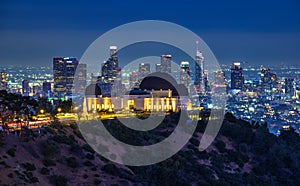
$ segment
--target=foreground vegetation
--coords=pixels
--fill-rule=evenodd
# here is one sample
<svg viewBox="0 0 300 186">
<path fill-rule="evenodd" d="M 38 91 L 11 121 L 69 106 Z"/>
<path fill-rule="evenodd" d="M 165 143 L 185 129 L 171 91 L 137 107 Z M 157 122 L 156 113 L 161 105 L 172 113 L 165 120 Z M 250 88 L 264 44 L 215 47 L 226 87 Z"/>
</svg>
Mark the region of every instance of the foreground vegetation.
<svg viewBox="0 0 300 186">
<path fill-rule="evenodd" d="M 227 114 L 218 136 L 209 148 L 201 152 L 198 149 L 199 142 L 206 127 L 206 122 L 199 121 L 197 128 L 190 141 L 182 150 L 172 157 L 160 163 L 148 166 L 136 167 L 119 165 L 109 161 L 99 155 L 84 141 L 75 123 L 67 127 L 55 122 L 44 130 L 41 135 L 25 140 L 15 137 L 1 137 L 0 174 L 0 184 L 9 185 L 31 184 L 33 183 L 59 185 L 73 185 L 79 183 L 94 185 L 102 183 L 110 183 L 120 185 L 126 185 L 132 183 L 139 183 L 143 185 L 188 185 L 192 184 L 207 185 L 300 185 L 300 137 L 293 130 L 285 131 L 278 137 L 269 133 L 266 126 L 256 125 L 251 125 L 247 122 L 235 119 L 231 114 Z M 171 134 L 179 115 L 174 113 L 166 117 L 162 125 L 150 132 L 137 132 L 126 128 L 116 120 L 105 121 L 107 128 L 114 136 L 127 143 L 138 145 L 147 145 L 156 143 Z"/>
</svg>

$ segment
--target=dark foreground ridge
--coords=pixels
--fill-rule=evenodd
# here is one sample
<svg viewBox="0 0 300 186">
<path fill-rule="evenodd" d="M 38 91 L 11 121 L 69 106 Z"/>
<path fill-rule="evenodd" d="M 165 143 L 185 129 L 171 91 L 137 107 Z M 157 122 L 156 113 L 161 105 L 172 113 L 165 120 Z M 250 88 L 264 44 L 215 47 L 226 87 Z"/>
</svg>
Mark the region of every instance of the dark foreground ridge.
<svg viewBox="0 0 300 186">
<path fill-rule="evenodd" d="M 95 153 L 83 139 L 76 125 L 64 126 L 57 122 L 53 122 L 51 127 L 46 127 L 40 134 L 29 131 L 20 137 L 13 134 L 1 136 L 0 161 L 0 185 L 89 185 L 196 185 L 300 185 L 300 136 L 292 130 L 285 131 L 278 137 L 270 134 L 265 126 L 254 126 L 244 121 L 235 119 L 231 114 L 226 114 L 221 130 L 212 145 L 202 153 L 197 148 L 206 125 L 204 121 L 199 121 L 197 129 L 190 141 L 182 150 L 172 157 L 158 164 L 140 167 L 131 167 L 115 164 Z M 161 127 L 151 133 L 137 134 L 133 137 L 130 131 L 123 132 L 119 122 L 115 120 L 110 120 L 109 131 L 129 143 L 134 144 L 145 144 L 158 141 L 169 135 L 170 130 L 164 130 L 174 128 L 177 114 L 173 113 L 165 119 Z"/>
</svg>

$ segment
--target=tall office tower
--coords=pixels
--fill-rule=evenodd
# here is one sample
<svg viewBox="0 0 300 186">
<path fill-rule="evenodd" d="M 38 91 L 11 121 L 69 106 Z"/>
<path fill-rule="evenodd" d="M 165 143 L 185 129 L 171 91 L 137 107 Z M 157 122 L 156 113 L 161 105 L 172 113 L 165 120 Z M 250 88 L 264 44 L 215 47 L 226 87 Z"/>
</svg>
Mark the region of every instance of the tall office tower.
<svg viewBox="0 0 300 186">
<path fill-rule="evenodd" d="M 262 84 L 267 84 L 271 81 L 270 70 L 269 68 L 262 68 L 261 71 L 261 80 Z"/>
<path fill-rule="evenodd" d="M 7 73 L 5 71 L 1 71 L 3 72 L 0 72 L 0 90 L 7 90 L 8 88 L 8 82 L 7 84 L 8 80 L 7 77 Z"/>
<path fill-rule="evenodd" d="M 218 70 L 214 72 L 215 77 L 214 78 L 215 84 L 220 85 L 224 85 L 225 83 L 225 72 L 222 70 Z"/>
<path fill-rule="evenodd" d="M 159 63 L 157 64 L 156 65 L 156 72 L 161 72 L 162 71 L 162 67 L 160 63 Z"/>
<path fill-rule="evenodd" d="M 44 97 L 51 97 L 51 82 L 43 82 L 42 89 L 43 98 Z"/>
<path fill-rule="evenodd" d="M 32 87 L 32 92 L 31 92 L 33 96 L 38 97 L 40 97 L 41 87 L 39 85 L 35 85 L 33 86 Z"/>
<path fill-rule="evenodd" d="M 113 96 L 117 96 L 120 92 L 122 90 L 122 86 L 121 69 L 118 65 L 117 47 L 115 46 L 110 46 L 110 55 L 109 59 L 102 64 L 101 74 L 102 74 L 98 79 L 97 83 L 101 90 L 107 90 L 105 94 L 102 94 L 102 96 L 109 96 L 107 97 Z M 108 92 L 108 91 L 112 91 L 113 92 Z"/>
<path fill-rule="evenodd" d="M 204 89 L 205 93 L 209 92 L 210 90 L 210 86 L 208 78 L 208 70 L 204 70 L 203 75 L 203 79 Z"/>
<path fill-rule="evenodd" d="M 204 59 L 203 55 L 201 51 L 197 49 L 196 53 L 195 64 L 195 78 L 194 85 L 200 85 L 202 84 L 204 69 Z"/>
<path fill-rule="evenodd" d="M 232 64 L 231 71 L 231 89 L 236 89 L 243 90 L 244 81 L 243 70 L 241 66 L 240 62 L 235 62 Z"/>
<path fill-rule="evenodd" d="M 65 97 L 66 96 L 70 96 L 72 95 L 72 91 L 75 73 L 78 65 L 78 61 L 76 58 L 64 57 L 66 58 L 61 57 L 57 57 L 53 58 L 53 68 L 54 88 L 54 96 L 60 99 Z"/>
<path fill-rule="evenodd" d="M 118 64 L 117 47 L 115 46 L 110 46 L 110 56 L 108 60 L 103 63 L 102 68 L 102 76 L 109 80 L 113 81 L 114 78 L 117 77 L 118 73 L 120 70 Z"/>
<path fill-rule="evenodd" d="M 130 73 L 130 87 L 131 89 L 138 88 L 140 83 L 139 80 L 139 73 L 135 71 L 134 71 Z"/>
<path fill-rule="evenodd" d="M 148 63 L 140 63 L 139 66 L 139 74 L 143 77 L 147 76 L 150 72 L 150 64 Z"/>
<path fill-rule="evenodd" d="M 180 65 L 180 83 L 184 85 L 185 85 L 186 88 L 189 88 L 190 78 L 190 66 L 188 61 L 182 61 Z"/>
<path fill-rule="evenodd" d="M 214 72 L 214 83 L 212 85 L 212 94 L 215 101 L 214 105 L 220 107 L 224 106 L 224 101 L 226 100 L 227 90 L 227 85 L 225 81 L 225 72 L 222 70 L 218 70 Z"/>
<path fill-rule="evenodd" d="M 278 92 L 278 79 L 276 74 L 275 73 L 271 73 L 271 91 L 274 92 L 274 91 Z"/>
<path fill-rule="evenodd" d="M 22 83 L 22 95 L 25 96 L 29 96 L 30 91 L 29 82 L 28 80 L 23 80 Z"/>
<path fill-rule="evenodd" d="M 163 72 L 171 74 L 171 65 L 172 55 L 168 54 L 165 54 L 161 55 L 161 72 Z"/>
<path fill-rule="evenodd" d="M 271 91 L 271 76 L 270 69 L 268 68 L 262 68 L 261 71 L 261 80 L 262 92 L 267 93 Z"/>
<path fill-rule="evenodd" d="M 65 84 L 66 86 L 66 80 L 65 71 L 66 71 L 65 67 L 65 63 L 64 58 L 60 57 L 57 57 L 53 58 L 53 70 L 54 88 L 54 96 L 58 98 L 63 98 L 65 95 L 66 89 Z"/>
<path fill-rule="evenodd" d="M 287 96 L 292 97 L 295 95 L 295 89 L 294 82 L 294 78 L 285 78 L 285 92 Z"/>
<path fill-rule="evenodd" d="M 78 64 L 76 74 L 76 78 L 75 76 L 76 82 L 75 93 L 78 94 L 84 94 L 85 92 L 85 91 L 87 84 L 87 65 L 85 64 Z"/>
<path fill-rule="evenodd" d="M 276 89 L 277 85 L 277 75 L 273 73 L 271 73 L 269 68 L 262 68 L 261 71 L 261 80 L 262 92 L 266 93 L 270 93 L 274 91 Z"/>
</svg>

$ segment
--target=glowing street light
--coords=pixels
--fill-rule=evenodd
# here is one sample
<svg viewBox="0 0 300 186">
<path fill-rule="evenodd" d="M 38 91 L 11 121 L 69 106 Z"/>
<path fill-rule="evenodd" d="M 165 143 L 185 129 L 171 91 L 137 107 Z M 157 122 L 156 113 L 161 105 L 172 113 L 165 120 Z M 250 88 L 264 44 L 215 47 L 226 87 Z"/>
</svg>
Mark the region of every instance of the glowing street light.
<svg viewBox="0 0 300 186">
<path fill-rule="evenodd" d="M 45 110 L 44 112 L 44 109 L 41 109 L 40 112 L 42 114 L 44 114 Z"/>
<path fill-rule="evenodd" d="M 60 113 L 62 110 L 63 109 L 59 108 L 56 110 Z"/>
</svg>

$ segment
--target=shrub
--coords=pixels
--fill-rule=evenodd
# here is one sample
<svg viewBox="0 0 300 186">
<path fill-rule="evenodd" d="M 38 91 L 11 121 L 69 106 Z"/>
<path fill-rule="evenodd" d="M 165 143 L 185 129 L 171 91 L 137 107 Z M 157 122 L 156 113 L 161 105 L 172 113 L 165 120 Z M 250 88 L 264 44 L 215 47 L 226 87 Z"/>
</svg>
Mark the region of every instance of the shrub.
<svg viewBox="0 0 300 186">
<path fill-rule="evenodd" d="M 13 173 L 9 173 L 7 176 L 10 178 L 13 178 L 13 176 L 14 178 Z"/>
<path fill-rule="evenodd" d="M 50 159 L 44 159 L 43 164 L 47 167 L 52 166 L 56 166 L 56 165 L 55 161 L 54 161 Z"/>
<path fill-rule="evenodd" d="M 93 163 L 89 161 L 85 161 L 84 164 L 86 166 L 93 166 Z"/>
<path fill-rule="evenodd" d="M 43 131 L 48 132 L 51 134 L 56 134 L 55 130 L 53 128 L 49 127 L 45 127 L 45 130 Z"/>
<path fill-rule="evenodd" d="M 56 120 L 52 122 L 51 125 L 52 127 L 58 129 L 62 129 L 63 127 L 61 123 L 58 121 Z"/>
<path fill-rule="evenodd" d="M 87 173 L 86 175 L 85 173 L 83 176 L 84 179 L 87 179 L 88 177 Z"/>
<path fill-rule="evenodd" d="M 190 140 L 191 144 L 195 145 L 197 148 L 199 146 L 200 142 L 199 140 L 195 138 L 191 138 Z"/>
<path fill-rule="evenodd" d="M 113 175 L 115 175 L 119 173 L 119 169 L 113 164 L 107 164 L 103 166 L 102 170 L 107 173 Z"/>
<path fill-rule="evenodd" d="M 223 141 L 219 140 L 217 140 L 215 144 L 216 148 L 222 153 L 226 150 L 226 145 Z"/>
<path fill-rule="evenodd" d="M 57 153 L 57 149 L 55 145 L 50 143 L 51 142 L 47 141 L 43 143 L 42 143 L 41 147 L 41 151 L 44 156 L 47 157 L 52 157 Z"/>
<path fill-rule="evenodd" d="M 90 160 L 94 160 L 94 155 L 90 153 L 87 153 L 85 157 Z"/>
<path fill-rule="evenodd" d="M 68 181 L 64 176 L 60 175 L 54 175 L 50 177 L 50 181 L 53 185 L 58 186 L 67 186 Z"/>
<path fill-rule="evenodd" d="M 97 167 L 95 166 L 90 169 L 93 171 L 97 171 Z"/>
<path fill-rule="evenodd" d="M 98 185 L 101 184 L 101 181 L 97 179 L 94 179 L 94 184 Z"/>
<path fill-rule="evenodd" d="M 59 143 L 70 145 L 72 145 L 76 143 L 75 139 L 73 135 L 71 135 L 68 137 L 64 135 L 55 135 L 54 137 L 53 135 L 53 140 Z"/>
<path fill-rule="evenodd" d="M 7 150 L 7 154 L 11 156 L 11 157 L 15 157 L 15 155 L 16 149 L 12 148 L 11 148 Z"/>
<path fill-rule="evenodd" d="M 74 168 L 78 167 L 79 164 L 78 163 L 75 157 L 70 157 L 66 159 L 67 163 L 68 166 L 72 168 Z"/>
<path fill-rule="evenodd" d="M 91 145 L 85 144 L 81 146 L 83 147 L 82 148 L 87 151 L 91 153 L 95 153 L 95 151 L 89 146 Z"/>
<path fill-rule="evenodd" d="M 49 175 L 50 174 L 50 170 L 48 168 L 44 167 L 40 170 L 40 173 L 43 175 Z"/>
<path fill-rule="evenodd" d="M 22 163 L 24 164 L 20 164 L 28 171 L 32 171 L 36 170 L 36 168 L 34 164 L 28 163 Z"/>
<path fill-rule="evenodd" d="M 4 144 L 4 136 L 3 138 L 2 134 L 0 134 L 0 147 L 4 146 L 5 142 Z"/>
</svg>

